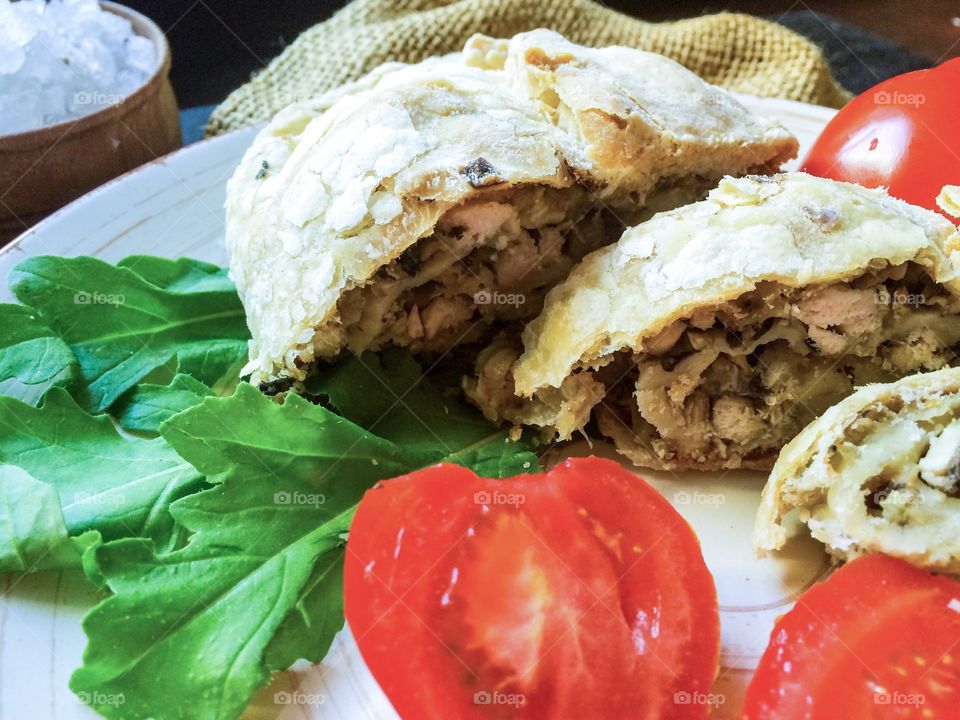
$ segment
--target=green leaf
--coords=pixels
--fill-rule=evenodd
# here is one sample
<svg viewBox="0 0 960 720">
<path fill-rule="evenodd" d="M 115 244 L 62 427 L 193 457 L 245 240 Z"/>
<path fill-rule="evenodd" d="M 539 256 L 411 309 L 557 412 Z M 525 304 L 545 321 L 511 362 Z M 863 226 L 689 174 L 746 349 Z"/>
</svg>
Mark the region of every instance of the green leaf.
<svg viewBox="0 0 960 720">
<path fill-rule="evenodd" d="M 151 255 L 133 255 L 118 261 L 117 266 L 131 270 L 148 282 L 171 292 L 182 293 L 211 292 L 235 292 L 235 286 L 228 276 L 226 269 L 215 265 L 196 260 L 183 258 L 175 260 Z"/>
<path fill-rule="evenodd" d="M 492 426 L 478 411 L 455 396 L 445 393 L 426 378 L 419 364 L 405 351 L 392 349 L 379 354 L 349 355 L 334 365 L 309 378 L 306 384 L 307 393 L 325 396 L 338 412 L 355 423 L 399 445 L 419 465 L 448 462 L 469 466 L 480 474 L 490 477 L 502 477 L 536 470 L 540 462 L 532 452 L 517 456 L 519 445 L 503 446 L 509 442 L 504 432 L 494 432 Z"/>
<path fill-rule="evenodd" d="M 205 397 L 212 396 L 213 392 L 210 388 L 188 375 L 178 374 L 166 385 L 143 383 L 126 392 L 116 403 L 114 413 L 120 426 L 127 430 L 158 433 L 161 423 L 173 415 L 197 404 Z"/>
<path fill-rule="evenodd" d="M 120 693 L 127 699 L 122 707 L 106 705 L 96 708 L 109 718 L 170 720 L 197 717 L 215 720 L 238 717 L 256 689 L 268 681 L 270 671 L 282 670 L 300 658 L 319 663 L 342 624 L 342 569 L 346 533 L 360 497 L 375 481 L 421 468 L 425 458 L 453 458 L 480 464 L 497 474 L 536 458 L 521 445 L 506 442 L 503 433 L 492 434 L 490 425 L 451 408 L 457 421 L 445 425 L 430 419 L 440 436 L 432 444 L 420 437 L 415 447 L 405 447 L 368 431 L 325 408 L 291 394 L 281 404 L 242 384 L 231 398 L 209 397 L 163 423 L 160 434 L 199 470 L 220 484 L 172 504 L 171 514 L 192 536 L 184 548 L 171 552 L 154 552 L 146 543 L 122 540 L 96 550 L 97 566 L 114 595 L 90 612 L 84 624 L 89 640 L 84 666 L 73 675 L 72 690 L 106 697 Z M 363 402 L 352 385 L 360 371 L 387 374 L 390 369 L 368 364 L 343 374 L 325 388 L 356 416 L 363 411 Z M 391 421 L 395 437 L 412 437 Z M 450 417 L 442 408 L 429 417 Z M 474 441 L 470 447 L 455 444 L 467 438 Z M 401 372 L 412 370 L 405 361 Z"/>
<path fill-rule="evenodd" d="M 343 570 L 345 553 L 338 543 L 316 559 L 312 572 L 292 609 L 279 626 L 264 653 L 263 662 L 270 671 L 275 672 L 285 670 L 302 658 L 315 663 L 321 662 L 326 655 L 334 637 L 343 626 Z M 337 525 L 330 525 L 324 533 L 323 541 L 330 544 L 337 529 Z M 305 646 L 304 638 L 316 638 L 320 641 L 310 647 Z M 341 526 L 346 533 L 352 514 L 344 517 Z"/>
<path fill-rule="evenodd" d="M 406 470 L 400 450 L 327 410 L 292 395 L 281 406 L 245 384 L 230 399 L 209 398 L 169 420 L 161 431 L 193 463 L 223 483 L 172 505 L 171 514 L 192 534 L 185 548 L 170 553 L 154 553 L 148 544 L 137 541 L 112 542 L 96 551 L 97 566 L 115 595 L 94 609 L 83 623 L 90 639 L 84 665 L 72 678 L 71 688 L 94 695 L 124 693 L 125 705 L 96 708 L 109 717 L 170 719 L 191 717 L 234 718 L 244 709 L 254 691 L 269 679 L 269 670 L 281 669 L 300 657 L 320 661 L 342 624 L 342 536 L 347 531 L 357 501 L 374 481 Z M 147 614 L 150 622 L 130 623 L 129 618 Z"/>
<path fill-rule="evenodd" d="M 512 477 L 519 474 L 536 473 L 542 469 L 540 459 L 536 453 L 527 449 L 526 445 L 510 440 L 503 431 L 488 436 L 474 444 L 440 459 L 440 461 L 464 466 L 469 468 L 482 477 L 497 478 Z"/>
<path fill-rule="evenodd" d="M 86 532 L 77 538 L 70 538 L 61 510 L 59 497 L 53 487 L 37 480 L 20 468 L 10 465 L 0 465 L 0 572 L 29 572 L 56 568 L 79 567 L 85 549 L 100 541 L 97 531 Z"/>
<path fill-rule="evenodd" d="M 72 383 L 77 372 L 77 361 L 69 348 L 40 317 L 38 312 L 22 305 L 0 304 L 0 394 L 17 398 L 35 406 L 49 388 L 57 386 L 66 387 Z"/>
<path fill-rule="evenodd" d="M 287 546 L 247 552 L 239 548 L 226 559 L 216 545 L 224 540 L 217 536 L 236 519 L 231 515 L 241 507 L 225 508 L 219 527 L 197 544 L 160 560 L 142 540 L 123 540 L 98 550 L 98 564 L 115 594 L 93 609 L 83 622 L 90 641 L 82 665 L 71 677 L 70 688 L 93 698 L 123 695 L 123 705 L 92 703 L 95 709 L 110 718 L 172 720 L 195 718 L 214 720 L 239 717 L 255 691 L 269 680 L 269 671 L 261 660 L 290 607 L 294 606 L 303 586 L 309 582 L 312 568 L 337 545 L 333 528 L 346 524 L 334 519 L 306 531 Z M 235 498 L 220 498 L 223 505 L 246 504 L 251 499 L 242 495 Z M 325 652 L 333 636 L 319 650 Z"/>
<path fill-rule="evenodd" d="M 392 443 L 363 430 L 347 420 L 322 407 L 313 405 L 297 395 L 288 395 L 283 405 L 274 401 L 244 382 L 230 398 L 207 398 L 193 408 L 176 416 L 161 427 L 162 436 L 185 458 L 212 481 L 221 481 L 229 476 L 265 477 L 268 482 L 280 483 L 289 478 L 324 480 L 335 477 L 344 477 L 365 487 L 376 480 L 403 473 L 410 467 L 409 456 Z"/>
<path fill-rule="evenodd" d="M 77 357 L 82 383 L 76 397 L 85 409 L 98 412 L 108 407 L 124 392 L 175 357 L 181 371 L 210 386 L 246 355 L 248 332 L 241 303 L 225 272 L 207 264 L 185 259 L 174 261 L 136 256 L 114 266 L 90 257 L 66 258 L 48 256 L 31 258 L 18 265 L 11 274 L 11 285 L 18 300 L 40 311 Z M 145 272 L 146 279 L 130 268 Z"/>
<path fill-rule="evenodd" d="M 309 393 L 326 396 L 339 413 L 361 426 L 414 450 L 423 447 L 435 453 L 472 443 L 491 432 L 491 425 L 474 410 L 466 406 L 457 397 L 448 397 L 425 377 L 420 366 L 406 351 L 391 349 L 379 354 L 347 355 L 334 365 L 309 378 L 306 384 Z"/>
<path fill-rule="evenodd" d="M 18 466 L 56 491 L 67 531 L 72 537 L 97 530 L 107 540 L 132 536 L 150 537 L 162 547 L 172 546 L 176 538 L 174 523 L 167 509 L 173 501 L 203 487 L 202 477 L 161 438 L 144 439 L 120 435 L 107 415 L 92 416 L 81 409 L 65 390 L 54 388 L 47 395 L 41 407 L 35 408 L 12 398 L 0 397 L 0 462 Z M 48 517 L 37 522 L 49 524 L 56 521 Z"/>
</svg>

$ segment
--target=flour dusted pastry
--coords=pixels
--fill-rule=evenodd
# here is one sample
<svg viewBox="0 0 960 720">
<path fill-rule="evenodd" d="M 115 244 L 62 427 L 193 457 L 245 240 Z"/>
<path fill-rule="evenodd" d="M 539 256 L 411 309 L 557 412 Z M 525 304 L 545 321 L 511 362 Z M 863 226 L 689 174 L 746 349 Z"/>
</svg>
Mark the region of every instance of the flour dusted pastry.
<svg viewBox="0 0 960 720">
<path fill-rule="evenodd" d="M 945 212 L 954 217 L 960 218 L 960 186 L 945 186 L 942 190 L 937 199 L 938 206 Z"/>
<path fill-rule="evenodd" d="M 916 371 L 939 369 L 955 360 L 952 348 L 960 342 L 960 237 L 951 223 L 939 215 L 892 198 L 884 192 L 796 173 L 725 180 L 704 201 L 665 213 L 626 231 L 618 243 L 589 254 L 546 298 L 543 312 L 524 331 L 522 349 L 514 338 L 501 337 L 479 355 L 476 376 L 464 383 L 467 393 L 489 418 L 538 427 L 563 439 L 586 426 L 590 418 L 637 465 L 658 468 L 771 468 L 779 449 L 822 412 L 865 382 L 888 381 Z"/>
<path fill-rule="evenodd" d="M 315 359 L 335 357 L 344 347 L 356 352 L 391 344 L 436 354 L 487 335 L 491 327 L 535 316 L 544 295 L 585 253 L 616 240 L 625 223 L 704 196 L 722 175 L 772 171 L 796 153 L 796 140 L 777 123 L 752 115 L 730 95 L 703 82 L 670 59 L 627 48 L 587 49 L 542 29 L 502 41 L 477 36 L 462 53 L 407 66 L 393 64 L 330 96 L 286 109 L 257 136 L 228 185 L 226 239 L 232 273 L 245 305 L 252 334 L 250 364 L 253 380 L 302 379 Z"/>
<path fill-rule="evenodd" d="M 824 413 L 784 448 L 765 487 L 754 531 L 754 544 L 761 554 L 781 548 L 787 539 L 782 523 L 785 514 L 796 508 L 816 539 L 826 544 L 830 553 L 845 560 L 867 553 L 883 553 L 900 557 L 918 566 L 954 573 L 960 572 L 960 368 L 948 368 L 936 372 L 916 374 L 892 383 L 866 386 Z"/>
</svg>

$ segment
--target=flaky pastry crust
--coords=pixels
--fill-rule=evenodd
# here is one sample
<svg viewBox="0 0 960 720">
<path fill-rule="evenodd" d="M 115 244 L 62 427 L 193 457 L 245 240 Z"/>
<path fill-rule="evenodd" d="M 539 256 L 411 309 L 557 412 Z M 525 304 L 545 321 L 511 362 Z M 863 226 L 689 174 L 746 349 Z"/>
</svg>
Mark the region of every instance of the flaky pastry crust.
<svg viewBox="0 0 960 720">
<path fill-rule="evenodd" d="M 475 377 L 466 381 L 467 394 L 492 418 L 539 427 L 564 439 L 591 421 L 638 465 L 665 469 L 770 468 L 782 446 L 818 414 L 865 382 L 893 380 L 918 370 L 934 370 L 954 362 L 953 347 L 960 343 L 960 235 L 947 219 L 874 190 L 795 173 L 765 177 L 727 178 L 704 201 L 661 214 L 625 232 L 617 244 L 590 253 L 546 298 L 543 311 L 523 332 L 523 344 L 499 340 L 497 371 L 480 361 Z M 591 405 L 571 390 L 574 382 L 599 400 Z"/>
<path fill-rule="evenodd" d="M 845 561 L 866 553 L 883 553 L 899 557 L 921 567 L 953 573 L 960 573 L 960 368 L 949 368 L 934 372 L 916 374 L 892 383 L 865 386 L 823 414 L 783 449 L 764 490 L 753 536 L 756 549 L 761 556 L 781 548 L 787 539 L 783 516 L 796 509 L 815 538 L 824 543 L 832 555 Z"/>
<path fill-rule="evenodd" d="M 419 261 L 405 252 L 440 233 L 436 244 L 462 254 L 474 248 L 509 249 L 509 241 L 493 236 L 514 225 L 527 244 L 536 244 L 541 221 L 551 233 L 565 236 L 578 221 L 576 215 L 600 204 L 623 221 L 697 198 L 722 175 L 774 169 L 796 153 L 796 140 L 778 123 L 752 115 L 730 95 L 703 82 L 669 59 L 627 48 L 590 49 L 574 45 L 551 31 L 537 30 L 505 42 L 477 36 L 462 53 L 407 66 L 390 64 L 340 91 L 285 109 L 257 136 L 228 185 L 226 239 L 231 271 L 245 305 L 252 334 L 249 366 L 254 381 L 303 378 L 314 359 L 334 357 L 346 347 L 356 352 L 391 343 L 432 351 L 471 336 L 471 322 L 493 323 L 497 313 L 479 314 L 446 286 L 444 302 L 426 308 L 422 281 L 409 277 Z M 343 298 L 387 279 L 396 297 L 384 302 L 383 321 L 363 316 L 362 304 L 378 308 L 375 298 Z M 536 311 L 542 293 L 577 257 L 575 252 L 529 291 L 528 316 Z M 541 203 L 534 190 L 568 215 L 538 219 L 530 209 Z M 454 209 L 470 217 L 466 239 L 462 223 L 443 222 Z M 485 287 L 490 273 L 477 273 L 480 291 L 510 291 L 512 287 Z M 510 214 L 515 192 L 524 209 Z M 615 238 L 594 238 L 597 246 Z M 483 202 L 492 206 L 472 213 Z"/>
</svg>

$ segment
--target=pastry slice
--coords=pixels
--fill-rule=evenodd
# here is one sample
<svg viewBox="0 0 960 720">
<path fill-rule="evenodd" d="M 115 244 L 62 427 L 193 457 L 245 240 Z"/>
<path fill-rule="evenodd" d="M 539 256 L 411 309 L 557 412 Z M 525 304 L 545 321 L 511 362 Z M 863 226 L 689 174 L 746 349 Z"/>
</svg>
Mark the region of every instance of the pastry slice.
<svg viewBox="0 0 960 720">
<path fill-rule="evenodd" d="M 814 537 L 825 544 L 832 555 L 845 560 L 867 553 L 886 553 L 932 570 L 960 573 L 960 368 L 948 368 L 934 372 L 916 374 L 895 382 L 865 386 L 817 418 L 783 449 L 764 490 L 754 532 L 754 544 L 761 555 L 781 548 L 787 540 L 782 518 L 795 508 Z"/>
<path fill-rule="evenodd" d="M 543 312 L 523 331 L 522 344 L 513 336 L 502 336 L 479 355 L 475 376 L 465 381 L 466 394 L 492 419 L 540 428 L 547 435 L 564 439 L 583 429 L 595 430 L 613 440 L 618 450 L 640 466 L 665 469 L 771 468 L 780 449 L 813 419 L 864 383 L 892 380 L 922 370 L 936 370 L 956 361 L 953 348 L 960 344 L 960 237 L 952 224 L 940 215 L 887 196 L 885 192 L 795 173 L 723 180 L 705 201 L 667 212 L 626 231 L 616 244 L 591 253 L 546 297 Z"/>
<path fill-rule="evenodd" d="M 796 140 L 778 123 L 751 114 L 729 94 L 702 81 L 668 58 L 625 48 L 588 49 L 542 29 L 504 41 L 476 36 L 462 53 L 407 66 L 395 63 L 340 91 L 285 110 L 258 135 L 228 184 L 226 239 L 232 273 L 245 306 L 252 335 L 249 366 L 254 382 L 302 380 L 315 360 L 392 345 L 436 355 L 538 314 L 543 296 L 584 254 L 616 240 L 626 223 L 702 197 L 725 174 L 772 171 L 796 153 Z"/>
</svg>

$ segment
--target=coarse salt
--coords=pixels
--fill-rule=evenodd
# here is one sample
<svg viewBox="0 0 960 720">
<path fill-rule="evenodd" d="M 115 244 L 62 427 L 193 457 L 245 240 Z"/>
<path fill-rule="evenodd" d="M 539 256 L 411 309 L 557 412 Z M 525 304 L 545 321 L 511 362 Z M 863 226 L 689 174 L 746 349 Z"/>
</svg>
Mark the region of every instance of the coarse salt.
<svg viewBox="0 0 960 720">
<path fill-rule="evenodd" d="M 0 134 L 12 134 L 78 118 L 104 107 L 117 104 L 145 83 L 158 64 L 158 50 L 149 39 L 135 34 L 129 21 L 102 9 L 96 0 L 22 0 L 15 2 L 0 0 Z"/>
</svg>

